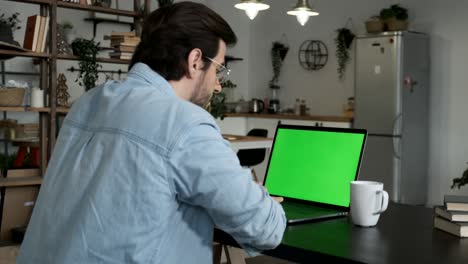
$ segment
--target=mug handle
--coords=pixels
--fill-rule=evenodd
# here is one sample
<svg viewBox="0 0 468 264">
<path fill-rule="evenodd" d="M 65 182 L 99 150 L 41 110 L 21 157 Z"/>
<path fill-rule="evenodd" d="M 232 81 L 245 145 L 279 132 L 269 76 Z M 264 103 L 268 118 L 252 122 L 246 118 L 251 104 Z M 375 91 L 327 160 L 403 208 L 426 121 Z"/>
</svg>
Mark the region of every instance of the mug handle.
<svg viewBox="0 0 468 264">
<path fill-rule="evenodd" d="M 383 190 L 380 190 L 376 191 L 376 195 L 378 195 L 380 193 L 382 194 L 381 205 L 381 209 L 373 214 L 374 215 L 380 214 L 384 212 L 387 208 L 388 207 L 388 203 L 389 197 L 387 192 Z"/>
</svg>

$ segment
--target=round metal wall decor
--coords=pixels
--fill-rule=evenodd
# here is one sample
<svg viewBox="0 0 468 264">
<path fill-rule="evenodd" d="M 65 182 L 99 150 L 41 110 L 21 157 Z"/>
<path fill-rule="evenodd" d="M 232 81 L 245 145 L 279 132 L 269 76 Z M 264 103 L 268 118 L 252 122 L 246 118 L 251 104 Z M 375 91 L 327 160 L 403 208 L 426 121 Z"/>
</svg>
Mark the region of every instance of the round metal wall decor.
<svg viewBox="0 0 468 264">
<path fill-rule="evenodd" d="M 300 65 L 305 69 L 310 70 L 319 70 L 323 68 L 326 64 L 328 60 L 328 50 L 326 46 L 322 41 L 316 40 L 306 40 L 300 45 L 298 56 Z"/>
</svg>

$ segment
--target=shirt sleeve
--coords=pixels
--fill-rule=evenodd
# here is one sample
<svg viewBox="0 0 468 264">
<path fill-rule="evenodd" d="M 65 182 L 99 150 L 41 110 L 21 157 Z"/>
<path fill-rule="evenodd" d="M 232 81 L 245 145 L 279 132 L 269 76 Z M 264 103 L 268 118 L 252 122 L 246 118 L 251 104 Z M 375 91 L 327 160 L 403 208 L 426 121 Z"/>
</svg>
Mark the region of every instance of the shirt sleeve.
<svg viewBox="0 0 468 264">
<path fill-rule="evenodd" d="M 174 174 L 174 187 L 179 200 L 197 206 L 204 207 L 213 220 L 216 227 L 228 233 L 243 247 L 251 254 L 255 250 L 265 250 L 274 248 L 281 242 L 286 224 L 285 215 L 281 205 L 273 199 L 269 195 L 263 187 L 253 181 L 250 170 L 242 168 L 236 155 L 231 148 L 229 143 L 223 139 L 216 126 L 208 124 L 202 124 L 191 128 L 183 133 L 175 145 L 169 158 Z"/>
</svg>

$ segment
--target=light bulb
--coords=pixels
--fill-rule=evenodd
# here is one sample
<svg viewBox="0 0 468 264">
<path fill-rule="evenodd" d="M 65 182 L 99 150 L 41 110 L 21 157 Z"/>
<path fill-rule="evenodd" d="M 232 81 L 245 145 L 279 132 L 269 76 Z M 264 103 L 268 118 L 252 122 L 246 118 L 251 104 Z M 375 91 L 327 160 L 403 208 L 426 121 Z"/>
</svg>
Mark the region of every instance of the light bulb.
<svg viewBox="0 0 468 264">
<path fill-rule="evenodd" d="M 250 19 L 252 20 L 257 16 L 258 12 L 259 11 L 255 8 L 249 8 L 245 10 L 245 12 Z"/>
<path fill-rule="evenodd" d="M 301 24 L 299 25 L 304 26 L 307 22 L 309 19 L 309 13 L 305 11 L 300 11 L 299 12 L 298 11 L 296 15 L 297 21 Z"/>
<path fill-rule="evenodd" d="M 235 5 L 235 7 L 239 9 L 244 10 L 248 17 L 252 20 L 256 17 L 259 11 L 268 9 L 269 5 L 261 3 L 261 1 L 253 0 L 243 0 L 242 2 Z"/>
</svg>

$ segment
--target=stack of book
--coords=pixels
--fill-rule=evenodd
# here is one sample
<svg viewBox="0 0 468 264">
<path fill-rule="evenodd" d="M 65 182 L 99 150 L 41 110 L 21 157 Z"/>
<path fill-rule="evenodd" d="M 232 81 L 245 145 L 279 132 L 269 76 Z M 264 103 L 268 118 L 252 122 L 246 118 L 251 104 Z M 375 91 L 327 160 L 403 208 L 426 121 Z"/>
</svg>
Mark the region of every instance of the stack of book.
<svg viewBox="0 0 468 264">
<path fill-rule="evenodd" d="M 28 49 L 35 52 L 44 52 L 47 44 L 47 37 L 49 30 L 49 17 L 37 15 L 28 16 L 25 31 L 25 35 L 23 44 L 23 48 Z"/>
<path fill-rule="evenodd" d="M 444 195 L 444 206 L 438 206 L 434 208 L 434 227 L 438 229 L 442 230 L 460 237 L 468 237 L 468 196 L 458 195 Z"/>
<path fill-rule="evenodd" d="M 60 1 L 74 3 L 85 5 L 92 5 L 92 0 L 62 0 Z"/>
<path fill-rule="evenodd" d="M 110 44 L 113 49 L 113 52 L 110 52 L 109 55 L 111 58 L 122 59 L 131 59 L 136 48 L 140 41 L 140 37 L 136 36 L 134 32 L 112 32 L 111 36 L 104 39 L 110 39 Z"/>
</svg>

